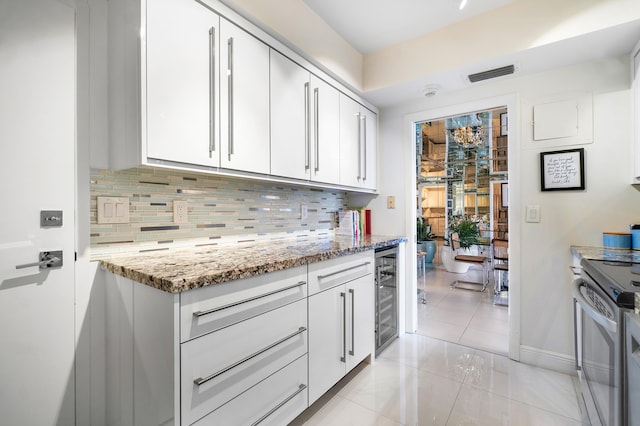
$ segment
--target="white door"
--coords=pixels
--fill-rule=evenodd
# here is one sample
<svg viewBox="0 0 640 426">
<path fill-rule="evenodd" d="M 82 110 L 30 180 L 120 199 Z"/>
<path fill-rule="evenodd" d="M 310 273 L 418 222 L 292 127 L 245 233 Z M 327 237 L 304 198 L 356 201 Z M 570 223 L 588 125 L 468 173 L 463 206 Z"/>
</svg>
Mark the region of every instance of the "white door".
<svg viewBox="0 0 640 426">
<path fill-rule="evenodd" d="M 147 156 L 151 158 L 215 167 L 219 165 L 220 148 L 219 143 L 218 63 L 219 19 L 218 15 L 194 1 L 166 0 L 147 1 L 146 52 Z"/>
<path fill-rule="evenodd" d="M 348 315 L 347 340 L 347 371 L 351 370 L 363 360 L 367 355 L 375 353 L 375 308 L 374 279 L 372 275 L 367 275 L 347 283 L 347 311 Z"/>
<path fill-rule="evenodd" d="M 308 342 L 309 364 L 309 404 L 313 403 L 343 377 L 346 371 L 346 319 L 347 297 L 344 284 L 321 292 L 308 297 L 308 318 L 309 338 Z"/>
<path fill-rule="evenodd" d="M 377 114 L 361 106 L 361 117 L 362 159 L 363 165 L 361 186 L 368 189 L 376 189 L 377 154 Z"/>
<path fill-rule="evenodd" d="M 361 155 L 362 149 L 360 145 L 362 141 L 362 136 L 360 132 L 360 124 L 361 120 L 359 104 L 344 94 L 340 94 L 340 184 L 356 187 L 360 186 L 362 177 L 362 159 Z"/>
<path fill-rule="evenodd" d="M 270 72 L 271 94 L 270 98 L 271 112 L 271 174 L 275 175 L 300 179 L 309 179 L 310 174 L 311 150 L 310 95 L 309 72 L 278 52 L 271 50 L 270 59 Z"/>
<path fill-rule="evenodd" d="M 221 18 L 220 59 L 221 73 L 220 90 L 221 154 L 220 165 L 225 168 L 258 173 L 269 173 L 270 169 L 269 93 L 269 47 L 231 22 Z"/>
<path fill-rule="evenodd" d="M 338 90 L 312 74 L 311 79 L 312 120 L 311 118 L 312 129 L 311 176 L 312 181 L 336 184 L 340 184 L 340 96 Z"/>
<path fill-rule="evenodd" d="M 75 180 L 74 176 L 75 122 L 75 12 L 73 2 L 45 0 L 0 1 L 0 181 L 2 196 L 0 215 L 0 392 L 0 423 L 8 425 L 74 425 L 74 208 Z M 42 271 L 37 266 L 15 269 L 19 265 L 38 262 L 39 252 L 63 250 L 63 266 Z M 61 210 L 63 225 L 59 227 L 40 227 L 40 215 L 43 210 Z M 56 212 L 48 215 L 47 223 L 55 223 Z"/>
</svg>

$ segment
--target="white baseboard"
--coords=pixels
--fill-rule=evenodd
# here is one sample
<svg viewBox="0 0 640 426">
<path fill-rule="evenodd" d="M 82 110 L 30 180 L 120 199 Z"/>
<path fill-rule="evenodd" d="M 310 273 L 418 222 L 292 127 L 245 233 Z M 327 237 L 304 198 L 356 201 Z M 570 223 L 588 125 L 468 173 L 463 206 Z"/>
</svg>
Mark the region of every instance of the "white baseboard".
<svg viewBox="0 0 640 426">
<path fill-rule="evenodd" d="M 574 357 L 555 352 L 547 351 L 536 348 L 525 346 L 520 346 L 520 362 L 551 370 L 571 375 L 576 375 L 575 361 Z"/>
</svg>

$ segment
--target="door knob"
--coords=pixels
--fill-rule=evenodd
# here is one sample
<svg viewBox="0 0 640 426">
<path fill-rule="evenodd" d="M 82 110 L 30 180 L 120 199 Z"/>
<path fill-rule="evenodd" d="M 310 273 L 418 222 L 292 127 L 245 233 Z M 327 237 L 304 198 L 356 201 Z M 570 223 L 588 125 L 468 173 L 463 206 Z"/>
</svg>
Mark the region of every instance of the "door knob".
<svg viewBox="0 0 640 426">
<path fill-rule="evenodd" d="M 26 264 L 16 266 L 16 269 L 21 269 L 33 267 L 38 266 L 40 270 L 55 268 L 63 266 L 63 251 L 44 251 L 39 253 L 39 261 L 37 262 Z"/>
</svg>

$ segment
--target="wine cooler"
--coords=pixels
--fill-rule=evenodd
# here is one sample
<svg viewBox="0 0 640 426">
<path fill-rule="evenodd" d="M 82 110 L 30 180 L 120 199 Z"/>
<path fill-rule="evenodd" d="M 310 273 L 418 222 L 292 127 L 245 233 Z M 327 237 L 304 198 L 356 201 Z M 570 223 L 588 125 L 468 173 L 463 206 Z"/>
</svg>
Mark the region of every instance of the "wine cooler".
<svg viewBox="0 0 640 426">
<path fill-rule="evenodd" d="M 375 268 L 375 283 L 376 287 L 375 296 L 375 330 L 376 348 L 375 352 L 376 356 L 394 340 L 398 335 L 398 297 L 397 262 L 398 246 L 376 249 L 375 257 L 376 261 Z"/>
</svg>

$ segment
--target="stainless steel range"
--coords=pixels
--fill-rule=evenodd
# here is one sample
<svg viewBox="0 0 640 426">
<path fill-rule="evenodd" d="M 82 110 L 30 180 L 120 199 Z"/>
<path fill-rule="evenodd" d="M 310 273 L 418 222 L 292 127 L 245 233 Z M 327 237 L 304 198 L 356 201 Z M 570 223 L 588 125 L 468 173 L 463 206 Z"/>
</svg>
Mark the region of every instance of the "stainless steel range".
<svg viewBox="0 0 640 426">
<path fill-rule="evenodd" d="M 628 425 L 627 414 L 627 384 L 625 362 L 625 313 L 633 309 L 635 291 L 640 291 L 640 265 L 626 262 L 582 259 L 581 263 L 582 271 L 573 284 L 576 337 L 576 366 L 580 380 L 583 399 L 591 425 L 604 425 L 611 426 Z"/>
</svg>

